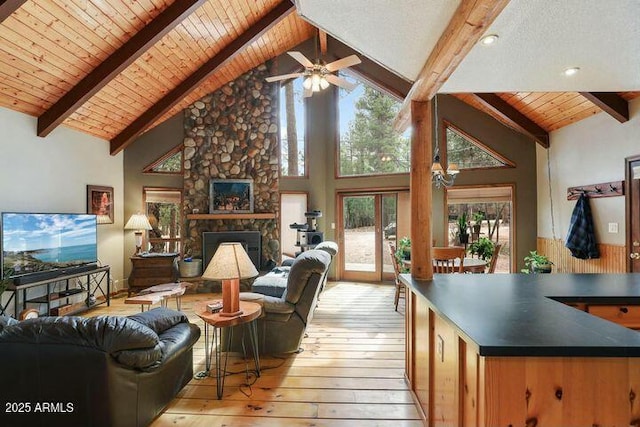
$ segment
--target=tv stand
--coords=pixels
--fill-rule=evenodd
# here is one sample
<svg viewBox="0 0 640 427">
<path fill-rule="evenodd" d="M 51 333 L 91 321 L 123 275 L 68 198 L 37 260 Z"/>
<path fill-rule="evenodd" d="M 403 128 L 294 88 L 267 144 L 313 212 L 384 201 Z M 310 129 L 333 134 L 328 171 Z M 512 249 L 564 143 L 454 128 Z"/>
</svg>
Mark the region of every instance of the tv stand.
<svg viewBox="0 0 640 427">
<path fill-rule="evenodd" d="M 84 311 L 94 306 L 104 304 L 110 305 L 110 266 L 103 266 L 84 271 L 76 271 L 72 273 L 60 275 L 50 278 L 45 278 L 22 284 L 13 282 L 6 290 L 12 293 L 5 305 L 0 307 L 0 315 L 4 313 L 13 300 L 14 306 L 13 316 L 17 318 L 20 312 L 27 308 L 27 304 L 38 304 L 38 310 L 43 316 L 56 315 L 70 315 Z M 71 296 L 85 293 L 84 302 L 72 303 Z M 29 291 L 35 291 L 34 287 L 39 289 L 39 297 L 29 297 Z M 45 312 L 41 311 L 42 306 L 47 307 Z M 80 287 L 76 287 L 78 283 Z M 46 289 L 46 293 L 42 294 Z"/>
</svg>

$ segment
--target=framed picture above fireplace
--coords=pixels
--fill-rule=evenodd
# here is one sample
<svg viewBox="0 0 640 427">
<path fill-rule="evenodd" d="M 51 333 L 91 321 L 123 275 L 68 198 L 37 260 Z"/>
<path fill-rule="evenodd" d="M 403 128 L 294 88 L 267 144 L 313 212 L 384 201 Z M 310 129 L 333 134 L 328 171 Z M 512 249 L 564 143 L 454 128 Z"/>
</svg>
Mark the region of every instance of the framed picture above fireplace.
<svg viewBox="0 0 640 427">
<path fill-rule="evenodd" d="M 209 191 L 210 200 L 209 213 L 253 213 L 254 207 L 253 179 L 210 179 L 210 193 Z"/>
</svg>

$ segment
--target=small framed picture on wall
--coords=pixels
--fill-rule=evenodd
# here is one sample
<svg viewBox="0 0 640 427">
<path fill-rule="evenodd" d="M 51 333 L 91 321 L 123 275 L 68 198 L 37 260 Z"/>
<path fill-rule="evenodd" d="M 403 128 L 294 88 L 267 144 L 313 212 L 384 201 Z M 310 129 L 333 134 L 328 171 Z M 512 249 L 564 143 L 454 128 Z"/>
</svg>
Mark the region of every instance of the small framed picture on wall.
<svg viewBox="0 0 640 427">
<path fill-rule="evenodd" d="M 97 215 L 97 224 L 112 224 L 114 221 L 114 207 L 113 205 L 114 201 L 113 197 L 114 193 L 113 187 L 89 185 L 87 185 L 87 213 L 93 214 Z"/>
</svg>

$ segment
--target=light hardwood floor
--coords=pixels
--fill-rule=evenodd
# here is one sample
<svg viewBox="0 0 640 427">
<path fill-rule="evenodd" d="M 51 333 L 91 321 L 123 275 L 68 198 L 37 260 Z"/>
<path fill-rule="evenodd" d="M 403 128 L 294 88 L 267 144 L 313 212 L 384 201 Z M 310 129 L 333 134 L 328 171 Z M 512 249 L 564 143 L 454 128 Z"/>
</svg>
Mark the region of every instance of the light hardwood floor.
<svg viewBox="0 0 640 427">
<path fill-rule="evenodd" d="M 404 308 L 402 298 L 399 312 L 395 312 L 393 306 L 394 286 L 344 282 L 328 283 L 322 294 L 312 322 L 303 341 L 303 352 L 283 357 L 261 357 L 262 375 L 257 379 L 252 374 L 247 378 L 246 367 L 253 368 L 252 360 L 246 362 L 240 358 L 230 358 L 222 401 L 217 399 L 215 377 L 201 380 L 193 379 L 154 422 L 152 426 L 350 426 L 423 426 L 404 379 Z M 187 294 L 183 300 L 183 311 L 204 330 L 202 322 L 192 311 L 193 302 L 215 298 L 212 294 Z M 91 314 L 129 314 L 139 310 L 139 306 L 125 305 L 120 297 L 108 308 L 95 309 Z M 194 372 L 204 369 L 204 342 L 202 337 L 194 348 Z M 172 300 L 168 306 L 175 307 Z"/>
</svg>

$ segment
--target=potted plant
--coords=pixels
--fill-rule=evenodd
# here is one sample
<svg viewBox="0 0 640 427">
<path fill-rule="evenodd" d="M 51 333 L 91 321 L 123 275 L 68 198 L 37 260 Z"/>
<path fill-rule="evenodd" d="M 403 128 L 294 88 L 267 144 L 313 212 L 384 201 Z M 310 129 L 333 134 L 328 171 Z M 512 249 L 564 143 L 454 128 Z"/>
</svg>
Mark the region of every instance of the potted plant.
<svg viewBox="0 0 640 427">
<path fill-rule="evenodd" d="M 494 250 L 494 244 L 488 237 L 482 237 L 470 245 L 468 250 L 470 254 L 473 254 L 486 261 L 492 257 Z"/>
<path fill-rule="evenodd" d="M 467 214 L 468 213 L 464 212 L 459 215 L 457 220 L 458 232 L 458 237 L 460 244 L 467 244 L 469 240 L 468 225 L 468 219 Z"/>
<path fill-rule="evenodd" d="M 402 260 L 411 260 L 411 242 L 410 238 L 405 236 L 399 240 L 398 245 L 396 251 L 396 257 L 400 265 L 402 265 Z"/>
<path fill-rule="evenodd" d="M 479 234 L 481 229 L 481 224 L 484 219 L 485 219 L 485 215 L 483 211 L 478 211 L 473 214 L 473 218 L 474 224 L 472 227 L 474 235 L 475 234 Z"/>
<path fill-rule="evenodd" d="M 537 251 L 530 251 L 529 255 L 524 257 L 525 264 L 525 268 L 520 271 L 527 274 L 532 273 L 551 273 L 553 263 L 549 260 L 547 256 L 537 253 Z"/>
</svg>

